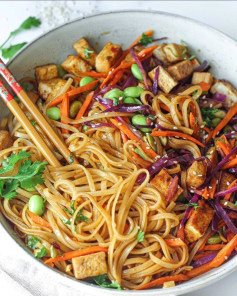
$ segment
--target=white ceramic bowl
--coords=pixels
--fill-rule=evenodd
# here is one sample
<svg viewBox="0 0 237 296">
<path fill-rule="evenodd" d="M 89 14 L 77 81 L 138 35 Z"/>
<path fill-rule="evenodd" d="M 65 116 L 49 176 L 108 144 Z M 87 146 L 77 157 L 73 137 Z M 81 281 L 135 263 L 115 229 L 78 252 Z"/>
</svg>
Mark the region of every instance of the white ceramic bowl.
<svg viewBox="0 0 237 296">
<path fill-rule="evenodd" d="M 63 61 L 68 54 L 73 54 L 72 44 L 84 36 L 90 41 L 98 51 L 109 41 L 120 44 L 122 43 L 125 48 L 143 32 L 153 28 L 155 38 L 167 36 L 169 42 L 175 42 L 180 43 L 180 40 L 184 40 L 190 48 L 194 50 L 200 60 L 208 60 L 212 67 L 212 71 L 217 77 L 226 79 L 235 84 L 237 65 L 237 42 L 218 31 L 199 22 L 181 16 L 160 12 L 136 11 L 123 11 L 119 12 L 104 13 L 76 20 L 53 30 L 35 40 L 27 46 L 12 60 L 8 64 L 10 69 L 18 79 L 27 76 L 33 76 L 35 66 L 50 63 L 59 63 Z M 123 291 L 103 289 L 103 295 L 169 295 L 178 295 L 199 289 L 220 279 L 237 269 L 237 255 L 222 266 L 192 280 L 170 289 L 156 289 L 144 291 Z M 51 269 L 35 259 L 33 257 L 30 252 L 24 248 L 30 256 L 31 264 L 35 262 L 40 269 L 44 269 L 46 273 L 50 273 L 55 279 L 79 290 L 82 286 L 95 295 L 102 291 L 102 288 L 80 281 L 74 279 L 58 271 Z M 12 228 L 8 222 L 0 213 L 0 220 L 1 224 L 0 231 L 7 231 L 11 236 Z M 0 101 L 0 118 L 9 113 L 5 105 Z M 20 239 L 13 237 L 17 244 L 23 248 L 24 244 Z"/>
</svg>

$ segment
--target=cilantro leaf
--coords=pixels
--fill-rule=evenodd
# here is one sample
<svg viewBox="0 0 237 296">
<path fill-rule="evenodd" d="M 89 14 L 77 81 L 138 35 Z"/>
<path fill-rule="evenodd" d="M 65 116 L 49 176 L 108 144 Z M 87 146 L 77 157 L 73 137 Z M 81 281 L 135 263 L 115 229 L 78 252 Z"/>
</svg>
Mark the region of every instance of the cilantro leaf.
<svg viewBox="0 0 237 296">
<path fill-rule="evenodd" d="M 87 217 L 83 215 L 82 214 L 83 208 L 80 210 L 79 211 L 76 218 L 77 221 L 83 221 L 87 222 Z"/>
<path fill-rule="evenodd" d="M 71 164 L 72 164 L 74 160 L 74 156 L 71 154 L 70 153 L 69 162 Z"/>
<path fill-rule="evenodd" d="M 94 51 L 88 49 L 90 48 L 88 46 L 84 48 L 84 52 L 86 59 L 91 59 L 89 55 L 89 53 L 94 53 Z"/>
<path fill-rule="evenodd" d="M 31 121 L 31 122 L 34 127 L 37 122 L 35 121 Z"/>
<path fill-rule="evenodd" d="M 199 204 L 195 203 L 190 203 L 183 205 L 186 207 L 192 206 L 192 208 L 193 206 L 195 211 L 199 206 L 200 208 Z"/>
<path fill-rule="evenodd" d="M 212 125 L 212 120 L 215 116 L 213 115 L 220 110 L 217 109 L 215 108 L 203 108 L 205 107 L 201 108 L 201 111 L 203 119 L 205 126 L 209 127 L 209 129 Z"/>
<path fill-rule="evenodd" d="M 62 222 L 66 225 L 70 225 L 71 223 L 71 221 L 69 220 L 65 221 Z"/>
<path fill-rule="evenodd" d="M 4 197 L 5 199 L 10 200 L 18 195 L 16 191 L 15 191 L 19 186 L 18 180 L 11 179 L 7 179 L 5 183 L 4 180 L 0 180 L 0 195 Z"/>
<path fill-rule="evenodd" d="M 109 281 L 106 274 L 103 275 L 101 275 L 93 277 L 93 279 L 96 283 L 97 284 L 102 287 L 107 288 L 115 288 L 119 290 L 122 290 L 121 286 L 115 281 L 113 279 L 112 282 L 109 282 Z"/>
<path fill-rule="evenodd" d="M 43 246 L 35 253 L 35 258 L 40 258 L 44 257 L 48 255 L 48 253 L 47 249 Z"/>
<path fill-rule="evenodd" d="M 153 42 L 153 37 L 152 36 L 148 36 L 144 33 L 142 33 L 142 36 L 141 39 L 137 42 L 140 43 L 144 45 L 147 45 Z"/>
<path fill-rule="evenodd" d="M 117 98 L 113 98 L 113 106 L 115 106 L 119 105 L 119 102 Z"/>
<path fill-rule="evenodd" d="M 237 200 L 234 205 L 236 208 L 237 206 Z"/>
<path fill-rule="evenodd" d="M 0 169 L 0 175 L 3 174 L 4 174 L 14 169 L 14 165 L 19 161 L 27 158 L 30 157 L 31 154 L 25 151 L 21 151 L 17 154 L 18 153 L 12 153 L 10 157 L 7 158 L 2 161 L 2 169 Z"/>
<path fill-rule="evenodd" d="M 2 54 L 3 58 L 7 59 L 11 59 L 19 50 L 27 44 L 27 42 L 22 42 L 24 43 L 14 44 L 16 45 L 11 45 L 10 47 L 2 49 Z"/>
<path fill-rule="evenodd" d="M 143 230 L 139 229 L 139 231 L 136 237 L 137 241 L 140 242 L 144 241 L 144 239 L 145 233 L 141 231 Z"/>
<path fill-rule="evenodd" d="M 29 248 L 34 250 L 35 249 L 37 248 L 38 243 L 42 242 L 41 241 L 41 240 L 31 235 L 29 237 L 28 235 L 28 240 L 27 247 L 29 247 Z"/>
</svg>

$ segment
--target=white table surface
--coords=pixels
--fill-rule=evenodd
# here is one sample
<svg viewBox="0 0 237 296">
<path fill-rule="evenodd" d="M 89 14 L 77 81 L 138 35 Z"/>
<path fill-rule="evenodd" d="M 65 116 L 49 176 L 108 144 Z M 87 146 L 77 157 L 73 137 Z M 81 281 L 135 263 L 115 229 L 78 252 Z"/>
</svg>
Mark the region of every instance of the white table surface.
<svg viewBox="0 0 237 296">
<path fill-rule="evenodd" d="M 141 9 L 166 11 L 194 18 L 210 25 L 222 31 L 237 40 L 237 21 L 236 16 L 237 6 L 237 2 L 233 1 L 0 1 L 0 26 L 1 30 L 0 39 L 0 44 L 4 41 L 12 30 L 16 29 L 19 24 L 29 16 L 37 16 L 41 18 L 42 24 L 40 28 L 22 33 L 11 42 L 16 43 L 26 41 L 30 41 L 50 29 L 69 20 L 95 13 L 106 11 L 129 9 Z M 22 296 L 42 296 L 55 295 L 60 296 L 75 295 L 80 296 L 84 295 L 93 296 L 82 290 L 76 291 L 59 282 L 55 282 L 54 278 L 38 269 L 21 248 L 17 247 L 16 243 L 4 232 L 0 232 L 0 295 L 9 296 L 13 295 Z M 237 272 L 234 272 L 221 281 L 201 290 L 187 294 L 185 296 L 206 296 L 214 294 L 216 296 L 229 296 L 236 295 L 237 283 Z"/>
</svg>

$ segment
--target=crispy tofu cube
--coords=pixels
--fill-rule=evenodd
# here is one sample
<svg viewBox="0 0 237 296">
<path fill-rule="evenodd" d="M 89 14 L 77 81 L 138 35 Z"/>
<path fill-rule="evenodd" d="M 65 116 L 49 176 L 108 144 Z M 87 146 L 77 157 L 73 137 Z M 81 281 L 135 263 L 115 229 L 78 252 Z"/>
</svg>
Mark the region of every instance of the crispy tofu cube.
<svg viewBox="0 0 237 296">
<path fill-rule="evenodd" d="M 76 51 L 78 55 L 86 61 L 93 67 L 95 67 L 95 60 L 97 56 L 97 54 L 95 50 L 89 43 L 85 38 L 81 38 L 80 40 L 73 44 L 73 47 L 75 51 Z M 88 55 L 86 54 L 87 50 L 88 48 Z"/>
<path fill-rule="evenodd" d="M 139 46 L 134 47 L 134 52 L 137 56 L 139 52 L 140 53 L 144 48 L 145 47 L 141 45 L 137 45 Z M 125 58 L 126 63 L 127 62 L 129 62 L 133 61 L 133 57 L 132 57 L 131 53 L 128 53 Z"/>
<path fill-rule="evenodd" d="M 72 259 L 72 264 L 75 278 L 78 279 L 82 279 L 90 277 L 96 276 L 107 273 L 107 265 L 105 256 L 105 252 L 99 252 L 93 254 L 77 257 Z"/>
<path fill-rule="evenodd" d="M 173 43 L 170 44 L 166 45 L 165 45 L 163 49 L 169 62 L 174 63 L 175 63 L 182 60 L 186 57 L 187 59 L 188 55 L 185 51 L 186 47 L 184 46 Z"/>
<path fill-rule="evenodd" d="M 193 71 L 193 66 L 190 60 L 186 60 L 181 62 L 180 62 L 174 65 L 168 67 L 168 71 L 172 76 L 172 77 L 178 81 L 179 81 L 189 76 Z"/>
<path fill-rule="evenodd" d="M 36 67 L 35 70 L 35 74 L 37 81 L 45 80 L 49 80 L 58 77 L 58 69 L 56 65 L 54 64 L 47 64 L 49 65 L 40 66 Z"/>
<path fill-rule="evenodd" d="M 173 78 L 172 77 L 162 66 L 158 66 L 159 69 L 158 82 L 159 87 L 166 93 L 168 93 L 177 85 L 177 81 Z M 150 78 L 154 81 L 155 75 L 155 74 L 157 67 L 148 73 L 148 74 Z"/>
<path fill-rule="evenodd" d="M 13 141 L 12 137 L 11 137 L 9 132 L 5 130 L 0 130 L 0 151 L 10 147 L 13 145 Z"/>
<path fill-rule="evenodd" d="M 197 188 L 201 186 L 204 182 L 206 177 L 207 168 L 207 164 L 205 160 L 200 160 L 202 161 L 194 161 L 192 165 L 188 168 L 187 173 L 187 178 L 186 182 L 188 186 L 195 188 Z"/>
<path fill-rule="evenodd" d="M 66 71 L 77 76 L 79 76 L 81 72 L 87 72 L 91 70 L 91 66 L 85 61 L 80 57 L 78 56 L 73 55 L 69 55 L 66 59 L 61 65 L 62 68 Z"/>
<path fill-rule="evenodd" d="M 214 214 L 214 210 L 209 206 L 207 205 L 205 201 L 201 200 L 199 203 L 199 207 L 195 210 L 193 212 L 186 225 L 185 226 L 185 234 L 188 241 L 192 243 L 202 237 L 205 233 L 212 219 Z"/>
<path fill-rule="evenodd" d="M 218 80 L 213 84 L 213 85 L 211 88 L 211 92 L 212 94 L 216 93 L 220 93 L 226 95 L 226 101 L 225 103 L 227 107 L 232 107 L 237 101 L 237 90 L 229 83 Z"/>
<path fill-rule="evenodd" d="M 224 191 L 228 189 L 228 187 L 235 179 L 235 178 L 232 174 L 226 173 L 228 172 L 223 171 L 222 176 L 220 182 L 220 191 Z"/>
<path fill-rule="evenodd" d="M 217 151 L 215 147 L 210 147 L 207 152 L 206 155 L 206 156 L 212 163 L 212 168 L 213 168 L 217 165 L 218 161 L 218 156 Z"/>
<path fill-rule="evenodd" d="M 170 185 L 173 179 L 171 175 L 166 171 L 168 170 L 164 168 L 151 180 L 150 184 L 153 185 L 166 199 L 169 189 Z M 179 186 L 178 185 L 178 189 L 172 201 L 174 201 L 178 198 L 181 193 L 182 195 L 183 189 Z"/>
<path fill-rule="evenodd" d="M 210 85 L 211 86 L 213 82 L 213 77 L 211 73 L 207 72 L 194 72 L 192 78 L 192 82 L 190 83 L 194 84 L 198 84 L 202 82 L 204 82 Z"/>
<path fill-rule="evenodd" d="M 153 56 L 154 56 L 160 61 L 161 61 L 164 66 L 169 66 L 171 64 L 166 55 L 165 51 L 164 50 L 164 46 L 165 48 L 166 44 L 163 44 L 157 48 L 152 52 Z"/>
<path fill-rule="evenodd" d="M 108 72 L 109 70 L 115 63 L 120 57 L 122 54 L 122 47 L 111 42 L 108 42 L 96 57 L 96 68 L 97 72 Z"/>
<path fill-rule="evenodd" d="M 191 60 L 191 62 L 193 66 L 194 70 L 195 69 L 200 66 L 200 64 L 197 58 L 195 58 Z"/>
<path fill-rule="evenodd" d="M 40 81 L 38 86 L 38 90 L 40 97 L 47 101 L 47 102 L 51 100 L 57 96 L 65 85 L 67 81 L 59 78 L 55 78 L 47 81 Z"/>
</svg>

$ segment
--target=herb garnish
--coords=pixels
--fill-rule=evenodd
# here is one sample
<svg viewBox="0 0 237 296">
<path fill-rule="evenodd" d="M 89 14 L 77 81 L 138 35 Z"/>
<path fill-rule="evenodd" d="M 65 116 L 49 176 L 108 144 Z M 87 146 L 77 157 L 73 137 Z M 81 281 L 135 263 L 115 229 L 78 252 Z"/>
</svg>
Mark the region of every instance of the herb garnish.
<svg viewBox="0 0 237 296">
<path fill-rule="evenodd" d="M 203 107 L 202 109 L 201 107 L 201 111 L 205 126 L 207 126 L 209 129 L 212 125 L 212 119 L 215 117 L 214 114 L 219 111 L 218 109 L 214 108 L 208 108 L 208 109 Z"/>
<path fill-rule="evenodd" d="M 145 233 L 141 231 L 143 230 L 139 229 L 139 231 L 136 237 L 137 241 L 140 242 L 144 241 L 144 239 Z"/>
<path fill-rule="evenodd" d="M 113 279 L 112 282 L 109 282 L 109 281 L 106 274 L 102 275 L 101 275 L 94 277 L 93 278 L 93 279 L 96 283 L 97 284 L 102 287 L 107 288 L 115 288 L 119 290 L 122 290 L 121 286 L 115 281 Z"/>
<path fill-rule="evenodd" d="M 48 253 L 47 249 L 43 246 L 35 253 L 35 258 L 40 258 L 44 257 L 48 255 Z"/>
<path fill-rule="evenodd" d="M 71 154 L 70 153 L 69 162 L 71 165 L 74 161 L 74 156 Z"/>
<path fill-rule="evenodd" d="M 141 39 L 137 42 L 140 43 L 144 45 L 147 45 L 153 42 L 153 37 L 152 36 L 148 36 L 144 33 L 142 33 L 142 36 Z"/>
<path fill-rule="evenodd" d="M 186 207 L 192 206 L 190 207 L 194 207 L 194 211 L 195 210 L 199 207 L 200 207 L 200 205 L 196 203 L 191 203 L 183 205 Z"/>
<path fill-rule="evenodd" d="M 29 237 L 28 235 L 28 240 L 27 247 L 28 247 L 33 250 L 37 248 L 38 243 L 42 242 L 41 241 L 41 240 L 31 235 Z"/>
<path fill-rule="evenodd" d="M 89 53 L 94 53 L 94 51 L 88 49 L 90 48 L 88 46 L 84 48 L 84 52 L 86 59 L 91 59 L 89 55 Z"/>
</svg>

